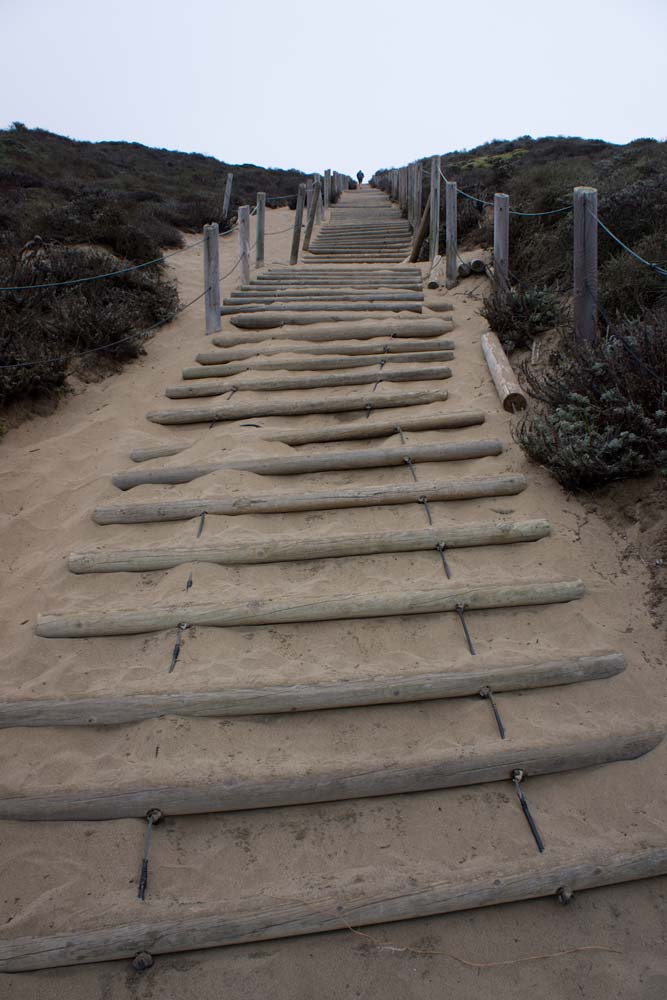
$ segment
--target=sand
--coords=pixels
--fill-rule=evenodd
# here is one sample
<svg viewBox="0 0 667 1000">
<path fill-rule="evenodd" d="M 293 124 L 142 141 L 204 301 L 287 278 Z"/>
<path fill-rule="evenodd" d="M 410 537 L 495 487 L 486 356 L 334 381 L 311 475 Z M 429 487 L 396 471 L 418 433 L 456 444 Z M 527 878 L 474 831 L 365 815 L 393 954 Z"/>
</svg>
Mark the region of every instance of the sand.
<svg viewBox="0 0 667 1000">
<path fill-rule="evenodd" d="M 198 522 L 99 527 L 90 518 L 96 505 L 172 497 L 405 481 L 410 471 L 396 468 L 282 478 L 224 471 L 176 488 L 142 486 L 122 495 L 109 483 L 112 472 L 131 468 L 130 450 L 175 440 L 192 441 L 187 463 L 216 454 L 261 456 L 291 453 L 283 444 L 259 440 L 260 429 L 234 425 L 161 428 L 148 424 L 145 412 L 165 405 L 164 390 L 207 344 L 199 302 L 146 344 L 146 356 L 99 384 L 78 384 L 56 412 L 11 430 L 2 443 L 3 644 L 0 689 L 4 698 L 211 690 L 212 685 L 274 683 L 465 668 L 471 662 L 454 615 L 224 630 L 197 628 L 186 633 L 176 669 L 168 673 L 174 634 L 83 640 L 44 640 L 33 635 L 36 614 L 75 608 L 128 607 L 179 600 L 192 571 L 192 599 L 324 594 L 440 585 L 444 576 L 438 554 L 418 553 L 233 568 L 197 564 L 159 573 L 74 576 L 66 568 L 67 554 L 89 548 L 179 544 L 195 538 Z M 145 823 L 138 820 L 91 823 L 3 824 L 1 917 L 2 939 L 205 910 L 246 898 L 308 899 L 346 884 L 469 866 L 471 871 L 514 859 L 532 860 L 535 848 L 509 782 L 436 792 L 213 816 L 171 818 L 154 832 L 147 902 L 135 898 Z M 0 977 L 0 997 L 124 1000 L 131 997 L 397 997 L 593 998 L 660 1000 L 666 995 L 664 879 L 579 894 L 568 908 L 546 900 L 315 937 L 160 957 L 142 977 L 125 962 Z M 513 472 L 527 475 L 530 487 L 519 496 L 432 505 L 434 521 L 546 517 L 553 535 L 536 543 L 451 551 L 454 579 L 479 582 L 583 578 L 588 592 L 580 602 L 543 608 L 477 612 L 469 620 L 481 664 L 521 662 L 557 655 L 616 649 L 627 656 L 627 672 L 605 681 L 498 696 L 509 738 L 556 738 L 665 722 L 664 641 L 650 618 L 647 568 L 601 518 L 567 495 L 512 442 L 511 419 L 501 409 L 480 351 L 482 279 L 471 278 L 452 291 L 428 291 L 426 300 L 454 302 L 456 353 L 446 410 L 483 409 L 488 419 L 480 427 L 406 434 L 407 441 L 459 441 L 498 436 L 506 448 L 499 457 L 416 467 L 423 480 Z M 498 734 L 488 705 L 477 698 L 233 720 L 162 719 L 106 729 L 17 729 L 0 732 L 0 759 L 4 794 L 165 780 L 306 770 L 320 763 L 410 758 L 463 743 L 495 746 Z M 639 761 L 533 779 L 526 790 L 548 847 L 556 852 L 664 834 L 665 750 L 663 746 Z M 207 519 L 203 538 L 259 538 L 280 533 L 318 535 L 423 527 L 424 510 L 417 506 Z M 201 290 L 200 247 L 171 261 L 183 302 Z M 267 263 L 287 260 L 290 234 L 267 241 Z M 230 269 L 238 253 L 234 236 L 221 242 L 221 273 Z M 268 233 L 287 227 L 293 215 L 280 209 L 267 217 Z M 183 465 L 184 454 L 135 466 Z M 354 417 L 342 414 L 315 418 L 330 426 Z M 264 428 L 286 426 L 285 418 L 253 420 Z M 317 444 L 303 451 L 337 450 L 350 445 Z M 291 418 L 290 427 L 306 426 L 310 418 Z M 224 293 L 235 287 L 234 274 L 223 283 Z M 326 390 L 350 396 L 359 389 Z M 372 439 L 352 447 L 379 447 Z M 438 387 L 430 381 L 405 388 Z"/>
</svg>

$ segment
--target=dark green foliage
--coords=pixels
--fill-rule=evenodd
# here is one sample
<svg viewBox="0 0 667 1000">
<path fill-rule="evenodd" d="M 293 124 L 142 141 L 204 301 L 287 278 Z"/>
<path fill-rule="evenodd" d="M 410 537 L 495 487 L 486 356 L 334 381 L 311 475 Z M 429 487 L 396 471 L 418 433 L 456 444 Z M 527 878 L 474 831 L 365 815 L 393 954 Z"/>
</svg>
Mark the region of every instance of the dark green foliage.
<svg viewBox="0 0 667 1000">
<path fill-rule="evenodd" d="M 542 410 L 526 418 L 517 430 L 518 440 L 535 461 L 547 467 L 559 482 L 570 488 L 588 488 L 611 481 L 665 470 L 667 466 L 667 311 L 646 313 L 642 320 L 626 320 L 615 323 L 598 342 L 590 346 L 577 341 L 572 333 L 564 337 L 545 374 L 537 374 L 524 365 L 524 377 L 531 395 L 542 404 Z"/>
<path fill-rule="evenodd" d="M 510 352 L 518 348 L 529 347 L 536 335 L 559 326 L 564 322 L 566 315 L 561 299 L 557 294 L 547 289 L 514 287 L 507 295 L 502 295 L 494 288 L 488 296 L 484 298 L 480 313 L 487 321 L 492 330 L 496 332 L 505 349 Z"/>
</svg>

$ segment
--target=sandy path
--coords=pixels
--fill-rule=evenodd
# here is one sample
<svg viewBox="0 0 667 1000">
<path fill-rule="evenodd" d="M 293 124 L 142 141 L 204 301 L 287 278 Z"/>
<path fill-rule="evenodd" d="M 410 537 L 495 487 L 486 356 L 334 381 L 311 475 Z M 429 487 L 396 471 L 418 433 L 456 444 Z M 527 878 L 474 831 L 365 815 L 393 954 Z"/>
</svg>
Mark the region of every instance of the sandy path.
<svg viewBox="0 0 667 1000">
<path fill-rule="evenodd" d="M 146 424 L 144 412 L 164 404 L 163 390 L 206 344 L 199 302 L 146 345 L 146 357 L 101 384 L 82 387 L 50 417 L 24 424 L 4 440 L 2 552 L 8 573 L 3 599 L 4 638 L 0 687 L 7 697 L 206 689 L 221 678 L 243 684 L 460 668 L 470 661 L 453 615 L 249 629 L 197 629 L 187 635 L 175 672 L 167 673 L 174 637 L 168 634 L 108 639 L 47 641 L 32 634 L 37 612 L 68 607 L 131 606 L 178 597 L 193 569 L 193 595 L 245 596 L 434 586 L 443 581 L 440 560 L 429 552 L 248 567 L 185 566 L 162 573 L 74 577 L 66 571 L 66 553 L 90 547 L 180 543 L 195 538 L 197 522 L 98 527 L 89 518 L 94 506 L 120 499 L 108 476 L 130 466 L 129 450 L 168 439 L 196 440 L 189 459 L 217 451 L 258 455 L 290 453 L 284 445 L 257 441 L 257 430 L 232 426 L 161 428 Z M 105 824 L 4 824 L 1 921 L 7 937 L 137 918 L 137 912 L 163 916 L 242 897 L 311 898 L 314 892 L 347 880 L 416 873 L 534 856 L 534 847 L 510 787 L 492 785 L 415 795 L 168 821 L 154 836 L 149 897 L 144 905 L 134 900 L 144 823 L 131 819 Z M 0 996 L 102 998 L 221 995 L 285 997 L 440 997 L 445 984 L 458 997 L 587 997 L 662 998 L 667 990 L 664 938 L 664 879 L 582 894 L 568 908 L 542 901 L 352 932 L 160 958 L 151 972 L 140 978 L 124 962 L 0 978 Z M 417 468 L 424 479 L 516 471 L 529 475 L 530 489 L 515 497 L 433 505 L 434 523 L 505 516 L 549 518 L 553 537 L 531 544 L 450 552 L 455 578 L 480 581 L 582 577 L 589 592 L 575 604 L 528 610 L 477 612 L 470 621 L 481 663 L 522 661 L 554 654 L 610 649 L 626 653 L 628 670 L 612 680 L 502 696 L 501 708 L 510 736 L 581 732 L 665 719 L 662 637 L 652 628 L 645 599 L 648 576 L 642 563 L 627 560 L 607 525 L 565 494 L 515 446 L 480 353 L 479 283 L 473 279 L 452 293 L 429 292 L 429 299 L 454 301 L 456 356 L 447 410 L 484 409 L 486 424 L 445 433 L 447 442 L 498 436 L 507 448 L 499 457 Z M 469 740 L 492 746 L 497 737 L 487 704 L 469 700 L 237 720 L 164 719 L 105 730 L 10 730 L 0 733 L 1 771 L 14 791 L 102 781 L 112 787 L 130 775 L 155 777 L 278 771 L 288 765 L 307 769 L 314 761 L 400 757 Z M 637 762 L 532 780 L 529 796 L 548 844 L 554 851 L 664 830 L 664 748 Z M 424 512 L 416 506 L 306 514 L 207 518 L 206 537 L 256 537 L 284 532 L 330 535 L 345 531 L 424 526 Z M 170 497 L 286 488 L 283 479 L 224 472 L 169 490 Z M 402 481 L 408 470 L 382 470 L 289 477 L 288 487 Z M 199 248 L 173 259 L 183 301 L 202 287 Z M 591 945 L 609 949 L 492 968 L 468 967 L 442 953 L 488 964 Z M 286 260 L 289 232 L 268 242 L 267 263 Z M 268 215 L 268 232 L 286 228 L 291 214 L 282 209 Z M 222 242 L 222 273 L 236 260 L 235 238 Z M 419 443 L 442 440 L 443 431 L 407 435 Z M 124 496 L 139 500 L 162 494 L 141 486 Z M 183 463 L 179 455 L 145 465 Z M 269 418 L 262 426 L 285 426 L 284 418 Z"/>
</svg>

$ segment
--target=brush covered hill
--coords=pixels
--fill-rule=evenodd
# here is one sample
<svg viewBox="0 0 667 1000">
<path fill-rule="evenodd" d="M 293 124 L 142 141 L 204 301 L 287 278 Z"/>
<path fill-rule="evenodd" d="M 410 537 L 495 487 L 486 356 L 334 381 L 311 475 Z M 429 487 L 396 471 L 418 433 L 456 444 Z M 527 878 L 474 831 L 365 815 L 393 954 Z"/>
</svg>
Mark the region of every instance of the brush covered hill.
<svg viewBox="0 0 667 1000">
<path fill-rule="evenodd" d="M 222 220 L 224 187 L 228 170 L 234 173 L 232 208 L 254 201 L 258 190 L 270 197 L 295 194 L 305 176 L 301 171 L 269 169 L 249 164 L 232 166 L 207 155 L 156 149 L 129 142 L 82 142 L 17 123 L 0 133 L 0 286 L 35 285 L 97 275 L 160 257 L 165 249 L 183 246 L 183 231 L 198 232 L 207 221 L 232 222 L 235 210 Z M 179 298 L 158 264 L 103 281 L 31 291 L 0 292 L 0 405 L 27 396 L 59 391 L 66 380 L 70 354 L 95 349 L 172 318 Z M 139 353 L 141 338 L 129 339 L 101 353 L 106 359 L 125 360 Z M 92 353 L 83 363 L 96 368 L 102 357 Z M 61 362 L 45 364 L 50 358 L 65 358 Z"/>
</svg>

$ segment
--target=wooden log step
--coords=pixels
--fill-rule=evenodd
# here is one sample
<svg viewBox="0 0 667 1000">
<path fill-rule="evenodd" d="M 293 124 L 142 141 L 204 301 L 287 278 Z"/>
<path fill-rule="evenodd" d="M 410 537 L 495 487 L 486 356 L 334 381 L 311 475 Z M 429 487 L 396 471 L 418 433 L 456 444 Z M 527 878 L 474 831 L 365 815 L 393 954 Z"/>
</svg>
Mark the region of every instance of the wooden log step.
<svg viewBox="0 0 667 1000">
<path fill-rule="evenodd" d="M 265 356 L 282 355 L 341 356 L 375 355 L 390 355 L 414 352 L 426 352 L 454 350 L 456 344 L 450 340 L 426 341 L 412 340 L 408 343 L 395 339 L 369 343 L 357 343 L 353 341 L 325 342 L 321 344 L 311 343 L 300 344 L 261 342 L 243 347 L 203 352 L 196 355 L 196 361 L 201 365 L 220 364 Z"/>
<path fill-rule="evenodd" d="M 533 542 L 550 534 L 550 525 L 545 519 L 518 522 L 504 521 L 452 524 L 415 530 L 349 534 L 327 538 L 304 538 L 303 535 L 230 542 L 213 538 L 183 546 L 155 547 L 147 549 L 109 550 L 100 549 L 70 554 L 68 562 L 69 571 L 78 574 L 118 572 L 145 572 L 170 569 L 187 563 L 196 562 L 223 565 L 245 565 L 330 558 L 338 558 L 397 552 L 437 551 L 439 546 L 452 548 Z"/>
<path fill-rule="evenodd" d="M 359 323 L 371 320 L 383 320 L 400 319 L 395 313 L 404 311 L 399 309 L 392 312 L 385 310 L 377 310 L 371 318 L 366 310 L 357 310 L 348 312 L 340 311 L 334 306 L 330 311 L 324 312 L 313 311 L 307 312 L 280 311 L 268 310 L 264 312 L 239 313 L 231 316 L 230 321 L 233 326 L 246 330 L 265 330 L 287 326 L 306 326 L 316 324 Z M 247 337 L 237 342 L 250 342 Z M 421 313 L 421 306 L 413 311 Z M 427 322 L 430 317 L 425 316 L 423 321 Z M 321 339 L 335 339 L 332 337 L 325 337 Z M 292 340 L 296 334 L 290 334 Z M 312 339 L 319 339 L 314 335 Z"/>
<path fill-rule="evenodd" d="M 362 277 L 369 278 L 392 277 L 406 277 L 421 281 L 423 277 L 420 268 L 410 267 L 387 267 L 367 265 L 363 269 L 355 268 L 346 268 L 342 264 L 330 267 L 321 266 L 315 271 L 309 266 L 287 270 L 271 270 L 257 276 L 257 280 L 272 280 L 277 277 L 293 279 L 298 277 L 325 276 L 333 277 L 337 279 L 345 277 Z"/>
<path fill-rule="evenodd" d="M 0 702 L 0 728 L 50 726 L 117 725 L 165 716 L 200 717 L 227 717 L 287 713 L 476 696 L 484 686 L 498 693 L 610 678 L 626 669 L 623 654 L 610 652 L 568 657 L 516 665 L 487 666 L 474 670 L 443 671 L 440 664 L 437 672 L 394 676 L 358 678 L 327 683 L 303 683 L 244 688 L 224 687 L 214 691 L 114 696 L 74 699 L 27 699 Z"/>
<path fill-rule="evenodd" d="M 277 772 L 268 777 L 244 776 L 225 778 L 223 768 L 218 780 L 191 779 L 188 783 L 152 782 L 147 775 L 143 788 L 126 787 L 110 788 L 102 783 L 85 789 L 33 795 L 26 794 L 0 797 L 0 819 L 19 821 L 97 821 L 137 817 L 144 818 L 150 809 L 159 809 L 166 816 L 202 814 L 297 805 L 410 793 L 508 780 L 516 767 L 531 777 L 635 759 L 653 750 L 663 739 L 663 731 L 646 727 L 622 730 L 615 734 L 571 735 L 527 741 L 505 740 L 492 745 L 447 746 L 410 761 L 374 760 L 335 762 L 303 772 Z"/>
<path fill-rule="evenodd" d="M 265 290 L 310 289 L 316 289 L 325 290 L 329 288 L 338 290 L 347 288 L 354 290 L 359 288 L 373 290 L 384 288 L 391 290 L 399 290 L 403 289 L 421 291 L 423 287 L 421 280 L 406 278 L 380 278 L 376 279 L 360 277 L 355 278 L 347 277 L 339 279 L 314 273 L 307 277 L 267 279 L 263 280 L 257 279 L 245 284 L 240 284 L 240 290 L 257 291 Z"/>
<path fill-rule="evenodd" d="M 47 638 L 74 638 L 151 633 L 177 627 L 181 624 L 227 628 L 241 626 L 285 624 L 452 612 L 461 606 L 467 611 L 520 607 L 569 602 L 584 596 L 582 580 L 531 582 L 501 584 L 451 584 L 424 591 L 347 594 L 308 600 L 286 597 L 258 599 L 229 606 L 213 602 L 148 607 L 144 609 L 115 609 L 38 615 L 35 634 Z"/>
<path fill-rule="evenodd" d="M 216 497 L 153 501 L 96 507 L 93 518 L 97 524 L 119 524 L 164 522 L 191 519 L 205 513 L 213 515 L 229 515 L 287 513 L 301 511 L 341 509 L 374 506 L 393 505 L 426 501 L 430 503 L 515 495 L 523 491 L 528 483 L 523 475 L 502 475 L 435 482 L 426 482 L 308 491 L 290 494 L 257 494 L 243 497 L 231 495 Z"/>
<path fill-rule="evenodd" d="M 183 380 L 216 377 L 226 377 L 248 371 L 316 371 L 363 367 L 403 363 L 408 364 L 452 361 L 454 357 L 453 351 L 433 351 L 428 352 L 408 353 L 388 355 L 378 358 L 377 354 L 343 357 L 343 358 L 330 355 L 277 360 L 254 358 L 243 361 L 213 365 L 184 368 L 182 374 Z"/>
<path fill-rule="evenodd" d="M 421 313 L 422 309 L 421 303 L 402 300 L 396 301 L 386 300 L 360 303 L 340 301 L 322 301 L 318 300 L 311 303 L 291 302 L 266 304 L 258 303 L 226 305 L 221 307 L 221 315 L 233 315 L 245 313 L 277 313 L 281 312 L 300 313 L 321 313 L 354 311 L 373 312 L 410 312 Z"/>
<path fill-rule="evenodd" d="M 246 292 L 235 292 L 223 300 L 223 306 L 232 306 L 242 304 L 257 304 L 264 305 L 276 302 L 283 304 L 293 302 L 298 304 L 311 302 L 319 304 L 320 300 L 325 302 L 333 300 L 337 303 L 344 302 L 389 302 L 424 302 L 424 296 L 422 292 L 412 291 L 389 291 L 381 289 L 376 292 L 372 291 L 339 291 L 328 289 L 321 292 L 309 290 L 304 292 L 296 292 L 290 288 L 282 292 L 270 291 L 266 293 Z"/>
<path fill-rule="evenodd" d="M 448 396 L 446 389 L 431 390 L 404 390 L 355 396 L 333 396 L 316 399 L 279 399 L 270 398 L 248 402 L 233 400 L 220 404 L 195 408 L 180 408 L 148 412 L 147 417 L 149 421 L 160 424 L 184 424 L 208 422 L 234 421 L 254 417 L 282 415 L 280 416 L 357 411 L 418 405 L 446 400 Z"/>
<path fill-rule="evenodd" d="M 213 338 L 213 344 L 222 347 L 253 343 L 277 337 L 290 340 L 307 340 L 317 342 L 350 338 L 360 340 L 381 337 L 425 337 L 438 336 L 453 330 L 453 320 L 426 316 L 421 319 L 386 315 L 379 320 L 377 316 L 370 320 L 364 313 L 344 314 L 329 313 L 322 315 L 321 320 L 315 320 L 311 314 L 280 314 L 269 313 L 232 317 L 231 324 L 247 332 L 243 334 L 226 333 Z M 300 330 L 299 326 L 311 326 L 317 321 L 317 329 Z M 286 328 L 277 333 L 266 333 L 275 328 Z"/>
<path fill-rule="evenodd" d="M 452 443 L 408 444 L 385 448 L 301 454 L 254 458 L 232 458 L 183 467 L 141 468 L 114 474 L 111 481 L 118 488 L 124 490 L 147 484 L 182 484 L 223 469 L 232 469 L 262 475 L 278 476 L 398 466 L 405 464 L 408 458 L 414 463 L 425 462 L 460 461 L 502 454 L 502 444 L 498 439 L 481 440 Z"/>
<path fill-rule="evenodd" d="M 254 391 L 267 392 L 297 390 L 305 390 L 388 382 L 409 382 L 443 380 L 451 377 L 452 373 L 449 367 L 442 365 L 435 365 L 431 367 L 417 367 L 405 369 L 391 370 L 383 368 L 373 371 L 357 370 L 352 372 L 299 375 L 258 375 L 246 374 L 236 379 L 232 385 L 224 379 L 212 381 L 195 380 L 190 384 L 169 387 L 164 391 L 167 397 L 173 399 L 220 396 L 232 391 Z M 202 379 L 210 378 L 209 373 L 205 371 Z"/>
<path fill-rule="evenodd" d="M 480 870 L 480 863 L 435 875 L 388 880 L 382 876 L 359 883 L 357 876 L 337 880 L 338 889 L 333 897 L 329 888 L 316 895 L 311 888 L 304 900 L 271 900 L 263 896 L 240 903 L 222 904 L 208 914 L 182 908 L 175 919 L 160 919 L 149 914 L 122 925 L 40 936 L 24 936 L 0 942 L 0 973 L 21 972 L 132 958 L 142 952 L 158 955 L 287 938 L 431 916 L 544 897 L 555 897 L 564 886 L 575 892 L 663 875 L 667 873 L 667 845 L 642 839 L 580 849 L 574 852 L 561 849 L 537 856 L 527 865 L 524 859 L 490 864 Z"/>
</svg>

